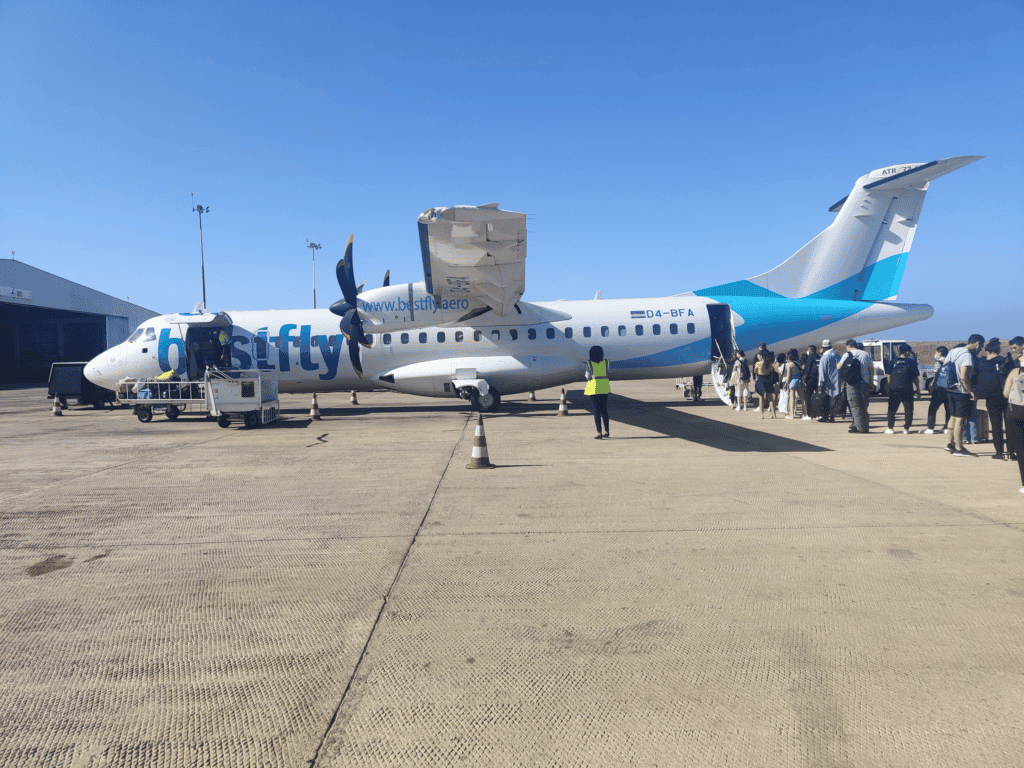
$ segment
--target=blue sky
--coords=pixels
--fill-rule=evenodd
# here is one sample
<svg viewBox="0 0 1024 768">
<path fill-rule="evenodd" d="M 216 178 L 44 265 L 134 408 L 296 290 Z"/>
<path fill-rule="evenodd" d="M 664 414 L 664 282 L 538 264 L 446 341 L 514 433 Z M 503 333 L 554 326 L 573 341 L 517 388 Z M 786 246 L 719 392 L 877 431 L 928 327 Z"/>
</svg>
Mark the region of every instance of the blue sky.
<svg viewBox="0 0 1024 768">
<path fill-rule="evenodd" d="M 333 266 L 354 232 L 356 278 L 377 286 L 388 268 L 395 283 L 423 279 L 415 217 L 429 206 L 493 203 L 530 214 L 526 300 L 662 296 L 750 277 L 781 263 L 832 221 L 828 207 L 845 196 L 860 175 L 885 166 L 977 153 L 986 159 L 932 182 L 898 300 L 935 306 L 935 317 L 896 333 L 915 341 L 1024 333 L 1024 190 L 1024 7 L 1018 2 L 906 2 L 893 6 L 737 3 L 586 3 L 46 2 L 0 2 L 3 119 L 0 128 L 0 253 L 159 312 L 190 310 L 201 297 L 198 223 L 193 201 L 210 207 L 203 220 L 208 305 L 214 310 L 311 307 L 310 239 L 318 243 L 317 304 L 324 307 L 339 297 Z"/>
</svg>

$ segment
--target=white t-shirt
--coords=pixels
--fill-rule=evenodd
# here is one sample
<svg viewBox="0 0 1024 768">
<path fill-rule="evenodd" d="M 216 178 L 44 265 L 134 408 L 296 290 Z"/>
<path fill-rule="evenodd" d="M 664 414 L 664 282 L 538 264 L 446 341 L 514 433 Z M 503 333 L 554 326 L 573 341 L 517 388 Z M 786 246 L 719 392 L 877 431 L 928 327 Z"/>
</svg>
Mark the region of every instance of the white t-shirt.
<svg viewBox="0 0 1024 768">
<path fill-rule="evenodd" d="M 972 353 L 965 347 L 958 347 L 950 350 L 945 362 L 952 362 L 956 373 L 957 379 L 956 385 L 948 390 L 966 394 L 967 390 L 964 386 L 961 380 L 961 368 L 966 367 L 975 368 L 975 363 Z"/>
</svg>

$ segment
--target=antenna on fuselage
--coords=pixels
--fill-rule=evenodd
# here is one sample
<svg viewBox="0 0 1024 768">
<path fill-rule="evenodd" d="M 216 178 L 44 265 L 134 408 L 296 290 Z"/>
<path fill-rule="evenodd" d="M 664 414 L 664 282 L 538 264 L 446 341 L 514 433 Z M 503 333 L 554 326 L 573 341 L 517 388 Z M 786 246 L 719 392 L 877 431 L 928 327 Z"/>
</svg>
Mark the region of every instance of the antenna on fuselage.
<svg viewBox="0 0 1024 768">
<path fill-rule="evenodd" d="M 595 294 L 594 296 L 594 300 L 596 300 L 600 299 L 602 294 L 602 290 L 598 290 Z"/>
</svg>

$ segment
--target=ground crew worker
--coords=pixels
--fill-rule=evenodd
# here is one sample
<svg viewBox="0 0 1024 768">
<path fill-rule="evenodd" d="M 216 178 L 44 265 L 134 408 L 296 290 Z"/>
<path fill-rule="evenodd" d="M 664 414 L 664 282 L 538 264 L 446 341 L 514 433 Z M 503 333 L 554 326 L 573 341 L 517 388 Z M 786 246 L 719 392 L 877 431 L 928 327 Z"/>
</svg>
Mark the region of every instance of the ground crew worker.
<svg viewBox="0 0 1024 768">
<path fill-rule="evenodd" d="M 221 346 L 222 367 L 226 368 L 230 368 L 230 362 L 231 358 L 230 351 L 230 338 L 226 330 L 221 329 L 218 334 L 218 340 Z"/>
<path fill-rule="evenodd" d="M 583 393 L 591 399 L 597 432 L 596 439 L 610 438 L 607 401 L 610 393 L 609 364 L 604 358 L 603 347 L 595 345 L 591 348 L 585 374 L 588 381 Z M 604 432 L 601 431 L 603 418 Z"/>
</svg>

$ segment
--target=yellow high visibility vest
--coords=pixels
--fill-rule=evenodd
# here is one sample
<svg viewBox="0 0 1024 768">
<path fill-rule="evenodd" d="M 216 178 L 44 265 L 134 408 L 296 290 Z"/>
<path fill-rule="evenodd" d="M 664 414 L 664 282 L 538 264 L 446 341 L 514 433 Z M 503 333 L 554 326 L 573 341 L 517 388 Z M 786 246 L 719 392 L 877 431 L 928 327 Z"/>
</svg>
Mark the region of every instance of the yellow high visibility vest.
<svg viewBox="0 0 1024 768">
<path fill-rule="evenodd" d="M 583 393 L 588 396 L 598 394 L 608 394 L 611 392 L 608 374 L 608 364 L 606 360 L 598 363 L 587 363 L 593 377 L 588 382 Z"/>
</svg>

